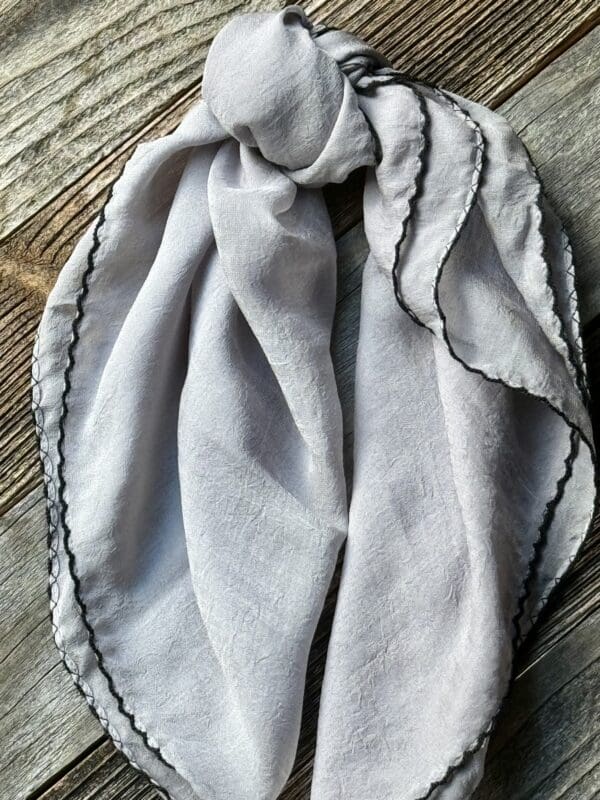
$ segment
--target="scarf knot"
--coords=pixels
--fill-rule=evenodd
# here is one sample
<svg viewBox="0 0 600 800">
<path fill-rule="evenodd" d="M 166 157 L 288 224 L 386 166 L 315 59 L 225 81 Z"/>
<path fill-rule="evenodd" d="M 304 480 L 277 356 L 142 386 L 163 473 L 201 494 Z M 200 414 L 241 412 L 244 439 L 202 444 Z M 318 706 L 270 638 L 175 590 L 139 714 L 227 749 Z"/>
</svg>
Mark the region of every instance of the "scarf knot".
<svg viewBox="0 0 600 800">
<path fill-rule="evenodd" d="M 375 143 L 368 120 L 360 107 L 356 90 L 375 70 L 388 66 L 384 59 L 354 36 L 343 32 L 313 27 L 301 9 L 291 6 L 276 14 L 266 13 L 241 16 L 233 19 L 216 37 L 209 51 L 204 74 L 203 95 L 210 109 L 225 131 L 243 145 L 258 149 L 264 158 L 277 165 L 298 184 L 315 187 L 342 182 L 356 168 L 375 164 Z"/>
</svg>

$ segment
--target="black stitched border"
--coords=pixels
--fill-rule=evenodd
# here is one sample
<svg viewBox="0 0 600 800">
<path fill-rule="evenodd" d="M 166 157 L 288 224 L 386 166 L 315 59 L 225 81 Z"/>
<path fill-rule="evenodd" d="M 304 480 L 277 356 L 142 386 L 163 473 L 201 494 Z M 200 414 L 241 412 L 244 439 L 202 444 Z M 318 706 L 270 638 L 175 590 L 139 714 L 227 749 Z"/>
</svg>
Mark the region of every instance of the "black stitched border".
<svg viewBox="0 0 600 800">
<path fill-rule="evenodd" d="M 117 701 L 119 711 L 128 719 L 133 730 L 141 736 L 147 748 L 164 764 L 172 769 L 172 765 L 166 760 L 158 746 L 151 743 L 147 733 L 136 721 L 134 714 L 126 707 L 122 696 L 118 691 L 112 676 L 106 667 L 102 653 L 97 642 L 94 629 L 88 617 L 88 609 L 82 595 L 81 582 L 77 572 L 75 554 L 71 545 L 71 531 L 67 520 L 68 504 L 65 495 L 66 483 L 64 471 L 65 459 L 64 455 L 65 433 L 65 425 L 69 410 L 68 399 L 71 387 L 71 377 L 75 363 L 74 353 L 80 337 L 79 332 L 84 313 L 84 302 L 89 290 L 89 280 L 95 268 L 95 258 L 100 246 L 99 234 L 105 222 L 106 216 L 106 208 L 112 197 L 114 187 L 111 187 L 106 202 L 102 208 L 93 231 L 93 243 L 88 255 L 86 268 L 83 273 L 81 286 L 76 297 L 76 314 L 72 324 L 71 340 L 67 349 L 67 364 L 64 371 L 64 387 L 61 400 L 61 412 L 58 425 L 59 433 L 56 446 L 58 455 L 57 467 L 58 487 L 57 493 L 59 513 L 63 530 L 63 544 L 68 560 L 69 569 L 73 584 L 73 591 L 81 612 L 81 617 L 87 632 L 90 646 L 96 657 L 99 669 L 105 678 L 110 692 Z"/>
<path fill-rule="evenodd" d="M 67 349 L 67 364 L 63 373 L 64 387 L 61 399 L 61 409 L 56 447 L 58 455 L 56 500 L 51 500 L 48 495 L 48 483 L 44 482 L 44 490 L 47 501 L 48 541 L 50 545 L 54 529 L 58 530 L 51 518 L 50 503 L 56 508 L 63 531 L 63 545 L 66 555 L 75 598 L 80 610 L 80 615 L 88 636 L 88 642 L 96 658 L 99 670 L 106 680 L 109 691 L 117 702 L 118 709 L 128 721 L 133 731 L 140 736 L 146 748 L 166 766 L 174 770 L 173 766 L 163 755 L 158 745 L 154 745 L 149 739 L 147 731 L 141 728 L 134 715 L 125 705 L 124 700 L 104 662 L 103 655 L 98 645 L 93 627 L 88 617 L 88 610 L 82 595 L 80 580 L 76 570 L 76 558 L 70 542 L 71 532 L 67 521 L 68 505 L 65 495 L 64 454 L 65 424 L 68 413 L 68 397 L 71 386 L 71 376 L 75 362 L 74 353 L 79 337 L 79 330 L 84 314 L 84 302 L 89 290 L 89 280 L 96 266 L 95 258 L 100 245 L 99 235 L 106 218 L 106 209 L 112 198 L 114 189 L 126 166 L 127 162 L 111 186 L 96 222 L 93 232 L 93 241 L 87 257 L 87 263 L 76 298 L 76 314 L 71 327 L 71 340 Z M 90 708 L 106 729 L 108 725 L 99 714 L 94 701 L 81 686 L 81 677 L 73 672 L 66 661 L 66 653 L 59 648 L 63 662 L 73 677 L 75 683 L 86 699 Z M 33 397 L 32 406 L 40 443 L 40 457 L 43 475 L 55 486 L 53 477 L 48 473 L 44 454 L 49 455 L 42 448 L 43 420 L 38 424 L 34 413 L 41 410 Z M 170 800 L 169 793 L 148 775 L 144 770 L 125 754 L 134 768 L 146 775 L 157 788 Z M 53 562 L 57 554 L 51 545 L 49 549 L 48 567 L 51 577 Z M 109 731 L 119 750 L 123 751 L 123 744 Z M 49 592 L 53 588 L 49 581 Z"/>
<path fill-rule="evenodd" d="M 494 382 L 543 402 L 562 418 L 570 428 L 570 450 L 564 462 L 564 471 L 557 483 L 555 494 L 547 503 L 519 596 L 516 614 L 513 618 L 514 635 L 512 640 L 513 660 L 521 641 L 521 623 L 531 586 L 539 565 L 556 509 L 562 498 L 567 484 L 572 474 L 573 463 L 577 453 L 580 439 L 588 446 L 594 470 L 594 482 L 598 485 L 597 465 L 593 445 L 580 428 L 546 398 L 538 396 L 521 386 L 512 386 L 500 378 L 488 375 L 483 371 L 468 364 L 454 351 L 447 332 L 446 318 L 439 300 L 440 284 L 444 268 L 453 246 L 459 238 L 477 197 L 483 165 L 485 142 L 479 125 L 446 93 L 435 87 L 430 87 L 460 115 L 475 132 L 477 156 L 473 179 L 462 214 L 451 239 L 445 248 L 438 266 L 434 284 L 434 302 L 442 328 L 442 337 L 450 355 L 468 371 L 479 375 L 490 382 Z M 514 675 L 511 671 L 507 689 L 495 713 L 471 746 L 464 750 L 458 761 L 448 767 L 444 775 L 430 784 L 425 794 L 416 800 L 428 800 L 435 790 L 448 783 L 473 755 L 477 753 L 493 733 L 505 701 L 514 680 Z M 399 306 L 418 324 L 430 330 L 404 302 L 398 290 L 397 273 L 401 245 L 405 237 L 405 228 L 403 228 L 396 250 L 396 255 L 392 270 L 395 294 Z M 556 288 L 552 283 L 550 268 L 548 264 L 546 279 L 554 299 L 553 310 L 559 319 L 561 339 L 565 342 L 569 357 L 578 374 L 580 369 L 566 335 L 564 324 L 559 312 Z M 537 200 L 537 207 L 543 220 L 542 199 L 542 185 Z M 593 522 L 593 513 L 583 539 L 587 536 Z M 549 594 L 543 598 L 544 605 L 548 600 Z M 416 95 L 422 97 L 420 92 L 414 89 Z M 406 82 L 400 78 L 398 82 Z M 581 390 L 578 380 L 577 387 Z"/>
<path fill-rule="evenodd" d="M 392 278 L 395 296 L 398 303 L 404 312 L 408 314 L 414 323 L 429 330 L 428 326 L 424 323 L 406 302 L 402 296 L 398 271 L 400 256 L 400 251 L 406 237 L 408 229 L 408 224 L 412 216 L 417 200 L 421 193 L 423 180 L 425 172 L 425 157 L 430 144 L 428 135 L 429 115 L 423 96 L 412 86 L 409 78 L 402 73 L 394 72 L 394 74 L 385 73 L 383 78 L 378 78 L 381 70 L 374 70 L 366 73 L 375 79 L 365 87 L 354 87 L 357 92 L 366 95 L 370 95 L 376 92 L 378 88 L 391 85 L 402 85 L 412 93 L 418 105 L 419 113 L 419 129 L 420 141 L 417 155 L 418 165 L 412 189 L 407 202 L 407 212 L 401 223 L 400 235 L 395 245 L 394 263 L 392 269 Z"/>
<path fill-rule="evenodd" d="M 566 273 L 570 278 L 572 282 L 572 287 L 568 297 L 571 304 L 571 319 L 575 326 L 574 337 L 575 340 L 574 345 L 578 363 L 580 370 L 583 389 L 583 398 L 587 408 L 590 406 L 591 400 L 588 379 L 585 349 L 583 343 L 581 332 L 581 324 L 577 286 L 576 273 L 575 275 L 573 252 L 570 239 L 563 223 L 561 232 L 562 236 L 564 253 L 567 259 Z"/>
<path fill-rule="evenodd" d="M 407 212 L 402 222 L 400 236 L 396 243 L 394 265 L 392 269 L 392 281 L 397 302 L 416 324 L 423 327 L 427 327 L 405 302 L 401 294 L 398 270 L 401 248 L 405 240 L 408 228 L 408 223 L 412 216 L 417 200 L 421 193 L 423 180 L 425 172 L 425 156 L 429 146 L 428 128 L 429 124 L 429 114 L 423 96 L 414 90 L 411 86 L 407 86 L 417 100 L 420 117 L 419 123 L 420 141 L 417 157 L 418 161 L 418 170 L 416 174 L 412 193 L 409 197 Z"/>
<path fill-rule="evenodd" d="M 42 448 L 43 420 L 40 424 L 34 415 L 40 446 L 47 514 L 49 555 L 48 561 L 50 576 L 57 553 L 53 549 L 52 538 L 56 527 L 52 521 L 50 508 L 53 504 L 58 510 L 63 530 L 63 542 L 74 592 L 88 636 L 88 641 L 111 693 L 116 700 L 120 712 L 128 719 L 133 731 L 141 737 L 147 749 L 169 768 L 175 769 L 164 757 L 159 747 L 150 743 L 147 732 L 138 725 L 132 712 L 127 709 L 106 667 L 87 613 L 87 608 L 81 593 L 81 583 L 76 570 L 76 559 L 70 543 L 71 532 L 66 520 L 68 505 L 65 496 L 64 456 L 65 424 L 69 409 L 68 398 L 71 386 L 71 376 L 75 363 L 74 354 L 79 337 L 79 330 L 84 314 L 84 302 L 89 291 L 89 280 L 95 268 L 95 257 L 100 245 L 99 233 L 105 221 L 107 206 L 112 196 L 114 183 L 93 230 L 93 242 L 76 299 L 77 312 L 72 325 L 72 337 L 67 352 L 57 446 L 58 504 L 49 498 L 48 485 L 53 479 L 46 471 Z M 513 386 L 466 363 L 454 351 L 447 332 L 446 318 L 439 302 L 439 288 L 445 264 L 454 244 L 458 240 L 477 195 L 480 171 L 471 187 L 470 203 L 464 210 L 464 217 L 458 226 L 439 263 L 434 285 L 434 301 L 442 327 L 442 336 L 451 356 L 467 370 L 484 378 L 542 401 L 560 416 L 570 428 L 570 450 L 565 460 L 565 470 L 557 484 L 556 492 L 546 506 L 544 516 L 528 567 L 513 624 L 515 628 L 513 651 L 521 643 L 520 623 L 535 574 L 555 512 L 570 478 L 580 439 L 588 446 L 596 472 L 596 461 L 593 446 L 581 429 L 545 398 L 534 394 L 523 387 Z M 417 325 L 428 328 L 404 301 L 399 290 L 398 271 L 400 252 L 424 173 L 424 156 L 428 146 L 427 133 L 428 116 L 422 93 L 409 86 L 416 96 L 421 112 L 421 144 L 418 156 L 420 163 L 413 191 L 408 200 L 408 208 L 395 249 L 395 257 L 392 272 L 395 296 L 399 305 Z M 436 789 L 450 781 L 453 776 L 483 745 L 494 729 L 506 696 L 484 730 L 470 747 L 464 751 L 459 761 L 448 768 L 443 777 L 431 783 L 426 794 L 417 800 L 427 800 Z M 561 337 L 567 348 L 569 359 L 576 371 L 578 388 L 586 399 L 585 378 L 574 354 L 572 345 L 565 332 L 564 321 L 559 313 L 556 289 L 552 281 L 549 266 L 544 258 L 548 267 L 547 282 L 554 296 L 554 311 L 559 321 Z M 60 650 L 62 660 L 93 713 L 106 728 L 108 721 L 104 721 L 65 659 L 65 654 Z M 480 128 L 459 105 L 443 91 L 433 88 L 459 113 L 469 120 L 481 138 L 483 157 L 483 139 Z M 378 84 L 402 83 L 408 86 L 409 77 L 399 75 L 390 77 Z M 148 777 L 154 785 L 170 800 L 168 792 L 157 784 L 146 772 L 128 758 L 134 767 Z M 542 216 L 541 201 L 543 190 L 536 170 L 540 191 L 537 206 Z M 315 37 L 327 31 L 323 28 L 314 33 Z M 511 675 L 507 694 L 514 679 Z"/>
<path fill-rule="evenodd" d="M 90 689 L 84 681 L 74 661 L 70 658 L 59 640 L 60 632 L 54 618 L 57 601 L 53 592 L 58 587 L 59 567 L 59 557 L 56 545 L 59 535 L 59 529 L 52 512 L 58 513 L 56 502 L 57 496 L 53 473 L 53 467 L 48 447 L 48 438 L 45 431 L 43 411 L 39 401 L 40 384 L 38 372 L 39 364 L 37 353 L 38 338 L 36 333 L 32 362 L 31 395 L 31 414 L 38 442 L 40 471 L 42 476 L 47 528 L 46 532 L 48 581 L 47 592 L 49 603 L 49 616 L 55 644 L 60 656 L 61 663 L 71 678 L 76 688 L 86 702 L 91 712 L 111 738 L 117 749 L 134 769 L 145 777 L 168 800 L 172 800 L 171 795 L 143 768 L 139 765 L 121 739 L 116 729 L 110 723 L 106 714 L 99 705 Z"/>
<path fill-rule="evenodd" d="M 552 277 L 551 267 L 547 256 L 548 244 L 544 226 L 544 217 L 543 204 L 547 200 L 542 180 L 525 144 L 521 142 L 526 153 L 531 167 L 538 184 L 538 193 L 536 205 L 540 214 L 539 233 L 543 242 L 543 259 L 546 266 L 546 282 L 552 293 L 553 300 L 552 309 L 559 325 L 560 337 L 565 345 L 569 362 L 574 371 L 576 378 L 576 384 L 585 406 L 588 406 L 588 396 L 585 375 L 580 362 L 577 357 L 574 346 L 566 332 L 566 326 L 560 310 L 558 293 Z M 576 292 L 574 288 L 569 295 L 569 302 L 574 298 L 577 305 Z M 577 312 L 572 318 L 578 329 L 580 325 Z M 565 227 L 561 225 L 561 238 L 566 236 Z M 569 273 L 575 282 L 575 272 Z"/>
<path fill-rule="evenodd" d="M 525 607 L 529 598 L 532 583 L 537 574 L 537 570 L 547 543 L 547 536 L 557 507 L 563 496 L 567 484 L 572 475 L 573 465 L 579 449 L 579 437 L 575 430 L 571 429 L 570 434 L 570 450 L 564 462 L 564 472 L 558 482 L 554 498 L 547 503 L 538 537 L 534 543 L 532 555 L 527 567 L 526 577 L 522 587 L 522 591 L 518 601 L 517 611 L 513 619 L 514 634 L 513 645 L 515 651 L 524 640 L 525 636 L 522 631 L 521 624 L 525 611 Z M 532 624 L 536 621 L 531 619 Z"/>
</svg>

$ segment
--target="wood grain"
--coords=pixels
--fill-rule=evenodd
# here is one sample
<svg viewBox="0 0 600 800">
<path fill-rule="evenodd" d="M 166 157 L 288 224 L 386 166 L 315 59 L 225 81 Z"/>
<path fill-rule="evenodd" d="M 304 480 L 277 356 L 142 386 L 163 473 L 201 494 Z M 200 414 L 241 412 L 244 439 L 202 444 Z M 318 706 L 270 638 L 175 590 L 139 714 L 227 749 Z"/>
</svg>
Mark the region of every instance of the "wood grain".
<svg viewBox="0 0 600 800">
<path fill-rule="evenodd" d="M 27 796 L 18 787 L 47 783 L 55 772 L 66 773 L 63 781 L 49 791 L 48 797 L 62 797 L 61 791 L 74 790 L 74 796 L 110 798 L 145 796 L 151 792 L 144 780 L 127 767 L 113 749 L 63 672 L 50 637 L 45 588 L 44 506 L 41 491 L 37 488 L 5 517 L 4 542 L 9 554 L 0 595 L 0 611 L 4 623 L 0 627 L 0 642 L 13 649 L 0 668 L 0 675 L 10 697 L 10 713 L 4 714 L 0 693 L 0 739 L 9 743 L 4 761 L 0 756 L 0 778 L 18 800 Z M 600 609 L 600 519 L 580 555 L 549 605 L 532 638 L 519 656 L 518 671 L 524 675 L 589 620 L 597 620 Z M 338 302 L 332 349 L 344 412 L 345 451 L 348 457 L 352 443 L 353 379 L 362 268 L 368 249 L 360 224 L 338 240 L 339 285 Z M 325 662 L 326 644 L 335 605 L 338 571 L 312 648 L 306 687 L 302 734 L 296 767 L 282 800 L 308 798 L 321 681 Z M 600 397 L 600 330 L 590 339 L 594 397 Z M 83 765 L 67 770 L 78 749 L 92 748 Z M 510 712 L 499 729 L 500 740 L 508 739 L 515 722 Z M 590 655 L 583 646 L 572 658 L 573 669 Z M 495 770 L 508 769 L 501 753 Z M 512 794 L 506 794 L 506 800 L 519 797 L 519 783 Z M 565 709 L 560 705 L 553 710 L 558 720 Z M 62 736 L 55 737 L 59 713 Z M 56 706 L 60 692 L 64 692 L 64 700 Z M 46 742 L 43 752 L 39 748 L 40 740 Z M 14 730 L 20 732 L 17 740 L 12 738 Z"/>
<path fill-rule="evenodd" d="M 157 797 L 144 778 L 129 767 L 107 739 L 67 677 L 51 640 L 45 589 L 45 529 L 44 506 L 40 490 L 36 489 L 9 514 L 0 530 L 0 543 L 10 555 L 0 577 L 6 587 L 0 594 L 0 613 L 8 618 L 0 627 L 0 672 L 5 690 L 0 696 L 0 741 L 4 742 L 0 762 L 0 780 L 9 798 L 19 800 L 42 790 L 43 800 L 81 799 L 114 800 Z M 546 614 L 519 656 L 516 683 L 490 748 L 490 773 L 476 799 L 488 800 L 521 800 L 528 785 L 539 780 L 545 791 L 550 784 L 561 789 L 576 776 L 580 800 L 588 800 L 594 796 L 578 778 L 583 768 L 598 769 L 598 752 L 591 748 L 600 730 L 596 711 L 600 689 L 598 626 L 600 622 L 600 577 L 572 570 L 563 583 L 556 598 L 563 615 Z M 311 650 L 305 693 L 301 738 L 295 769 L 280 800 L 308 800 L 321 684 L 339 577 L 338 567 Z M 539 754 L 551 743 L 556 751 L 551 758 Z M 560 783 L 547 783 L 560 768 L 562 776 Z M 548 800 L 560 794 L 535 794 L 536 800 Z M 350 269 L 349 284 L 361 278 Z M 568 767 L 576 757 L 583 765 Z M 588 592 L 586 603 L 579 599 Z"/>
<path fill-rule="evenodd" d="M 27 3 L 22 0 L 0 1 L 4 35 L 0 45 L 0 379 L 4 390 L 0 407 L 0 512 L 6 512 L 0 531 L 0 742 L 0 794 L 12 799 L 129 800 L 156 796 L 144 780 L 123 762 L 88 711 L 59 662 L 50 637 L 45 588 L 45 522 L 29 408 L 29 359 L 34 330 L 50 286 L 74 243 L 98 211 L 108 185 L 137 142 L 169 132 L 198 95 L 207 43 L 226 17 L 243 7 L 277 7 L 277 3 L 100 0 Z M 600 524 L 595 529 L 518 661 L 522 675 L 491 748 L 485 798 L 492 800 L 587 800 L 598 793 L 597 722 L 588 718 L 598 692 L 597 631 L 600 596 Z M 325 1 L 306 5 L 312 16 L 355 32 L 381 49 L 402 69 L 488 103 L 498 104 L 549 60 L 592 28 L 599 16 L 594 3 L 577 0 L 505 0 L 436 0 L 427 4 L 406 0 L 389 3 Z M 520 130 L 542 172 L 547 189 L 573 236 L 583 291 L 583 312 L 588 323 L 586 345 L 596 401 L 600 396 L 600 328 L 591 320 L 600 307 L 593 254 L 598 252 L 598 64 L 600 30 L 591 31 L 506 102 L 502 110 Z M 339 240 L 341 291 L 333 347 L 345 409 L 345 445 L 351 445 L 354 340 L 345 333 L 356 328 L 364 245 L 357 215 L 360 173 L 341 191 L 327 193 Z M 306 693 L 303 734 L 296 767 L 284 800 L 307 799 L 320 684 L 335 587 L 313 646 Z M 541 731 L 557 729 L 547 741 Z"/>
<path fill-rule="evenodd" d="M 0 79 L 0 197 L 0 277 L 11 296 L 0 300 L 0 357 L 3 363 L 13 362 L 10 390 L 0 406 L 0 513 L 26 494 L 38 481 L 34 445 L 27 413 L 28 359 L 36 319 L 58 271 L 77 240 L 96 215 L 110 183 L 138 141 L 168 133 L 199 94 L 202 65 L 210 38 L 231 13 L 255 7 L 276 7 L 282 3 L 232 0 L 208 3 L 167 0 L 76 3 L 72 0 L 57 5 L 49 1 L 34 6 L 18 0 L 8 5 L 3 16 L 6 33 L 0 45 L 3 68 Z M 313 18 L 354 31 L 376 45 L 401 68 L 493 105 L 600 18 L 593 2 L 586 0 L 542 0 L 527 4 L 494 0 L 437 0 L 428 4 L 407 0 L 386 3 L 326 1 L 306 5 Z M 354 176 L 344 191 L 327 192 L 337 233 L 348 230 L 360 218 L 360 176 Z M 16 340 L 3 318 L 16 302 L 27 319 Z"/>
<path fill-rule="evenodd" d="M 566 637 L 543 659 L 524 672 L 516 682 L 496 734 L 490 743 L 484 779 L 472 800 L 569 800 L 592 800 L 600 790 L 600 727 L 598 719 L 598 702 L 600 695 L 600 611 L 597 611 Z"/>
<path fill-rule="evenodd" d="M 46 0 L 40 3 L 14 2 L 2 13 L 3 35 L 0 47 L 0 62 L 3 66 L 0 92 L 0 239 L 6 236 L 103 159 L 133 137 L 168 106 L 173 106 L 192 86 L 198 87 L 209 42 L 230 16 L 244 11 L 275 7 L 277 3 L 252 0 L 220 0 L 216 2 L 191 2 L 184 0 L 115 0 L 80 3 L 75 0 L 59 3 Z"/>
<path fill-rule="evenodd" d="M 502 111 L 533 154 L 544 181 L 544 187 L 570 233 L 575 249 L 581 318 L 584 326 L 600 313 L 600 286 L 598 267 L 598 254 L 600 250 L 600 170 L 598 166 L 600 162 L 600 73 L 598 69 L 598 53 L 600 49 L 600 27 L 596 27 L 585 39 L 585 46 L 575 46 L 561 57 L 552 69 L 546 70 L 534 78 L 519 92 L 502 105 Z"/>
<path fill-rule="evenodd" d="M 0 526 L 0 548 L 3 556 L 0 562 L 0 703 L 0 796 L 7 798 L 24 798 L 37 789 L 56 770 L 78 758 L 83 749 L 101 740 L 103 732 L 97 723 L 90 724 L 90 715 L 62 665 L 51 638 L 48 608 L 46 563 L 47 559 L 45 512 L 41 489 L 38 488 L 13 509 L 5 515 Z"/>
</svg>

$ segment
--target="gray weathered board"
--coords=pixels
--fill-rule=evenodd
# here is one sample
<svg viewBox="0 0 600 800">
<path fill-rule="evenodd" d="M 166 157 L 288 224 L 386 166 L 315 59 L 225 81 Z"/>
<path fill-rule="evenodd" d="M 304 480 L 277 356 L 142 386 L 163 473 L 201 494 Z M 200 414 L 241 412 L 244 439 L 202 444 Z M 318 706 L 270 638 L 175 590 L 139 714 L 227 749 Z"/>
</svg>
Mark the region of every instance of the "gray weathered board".
<svg viewBox="0 0 600 800">
<path fill-rule="evenodd" d="M 199 92 L 203 64 L 210 39 L 227 18 L 246 9 L 281 6 L 284 0 L 85 0 L 40 0 L 0 0 L 0 357 L 0 384 L 6 388 L 0 400 L 0 514 L 21 498 L 39 481 L 32 431 L 27 411 L 28 359 L 35 326 L 46 295 L 74 242 L 97 212 L 111 180 L 138 140 L 157 137 L 172 129 Z M 356 33 L 381 50 L 397 67 L 494 106 L 595 25 L 600 17 L 596 0 L 427 0 L 313 0 L 305 5 L 314 18 Z M 347 230 L 358 220 L 360 205 L 347 190 L 342 198 L 329 191 L 336 232 Z"/>
<path fill-rule="evenodd" d="M 71 684 L 52 645 L 47 610 L 45 563 L 45 520 L 39 481 L 34 481 L 19 503 L 8 505 L 0 530 L 0 797 L 84 800 L 139 800 L 156 794 L 117 754 Z M 599 538 L 595 532 L 519 661 L 519 676 L 490 749 L 486 778 L 476 800 L 587 800 L 600 794 L 598 697 L 600 693 L 600 597 Z M 595 335 L 595 319 L 600 303 L 594 276 L 598 275 L 600 152 L 598 141 L 600 67 L 594 57 L 600 50 L 600 30 L 596 28 L 507 100 L 502 109 L 524 138 L 540 168 L 548 192 L 565 219 L 573 237 L 582 280 L 584 312 L 590 334 L 587 338 L 593 380 L 600 369 L 600 343 Z M 365 249 L 360 226 L 354 226 L 339 239 L 340 296 L 334 346 L 341 392 L 345 398 L 347 436 L 351 441 L 351 380 L 361 270 Z M 284 796 L 285 800 L 307 799 L 320 678 L 335 586 L 314 643 L 307 685 L 303 732 L 296 769 Z M 467 59 L 468 67 L 447 74 L 457 76 L 450 88 L 461 90 L 461 76 L 472 68 L 481 78 L 481 95 L 510 86 L 511 70 L 498 69 L 498 86 Z M 346 25 L 362 33 L 371 24 L 372 36 L 385 49 L 386 27 L 375 24 L 376 14 L 364 3 Z M 24 193 L 22 205 L 6 208 L 7 225 L 13 231 L 28 222 L 27 204 L 38 202 Z M 82 119 L 72 138 L 81 140 L 86 165 L 98 163 Z M 103 53 L 100 23 L 96 41 L 89 38 L 87 60 L 104 58 L 110 74 L 110 53 Z M 150 22 L 142 24 L 134 47 L 159 47 Z M 52 148 L 48 149 L 48 173 L 40 177 L 39 187 L 46 204 L 52 193 Z M 429 64 L 432 74 L 447 57 L 438 42 L 451 42 L 455 27 L 436 39 L 441 50 Z M 119 118 L 125 140 L 135 134 L 135 109 Z M 335 196 L 331 206 L 339 210 L 338 229 L 348 227 L 356 210 L 346 211 Z M 48 130 L 40 120 L 41 132 L 22 157 L 31 160 L 37 146 L 44 150 Z M 110 76 L 93 65 L 94 86 L 110 93 Z M 343 8 L 320 3 L 322 17 L 332 14 L 336 24 L 345 24 Z M 130 81 L 148 112 L 143 70 Z M 75 53 L 70 54 L 73 64 L 64 70 L 68 80 L 83 80 Z M 183 15 L 176 22 L 188 37 L 195 23 Z M 51 24 L 60 24 L 59 6 L 48 3 Z M 137 35 L 136 21 L 129 18 L 123 39 Z M 499 5 L 480 3 L 481 13 L 499 14 Z M 183 5 L 165 5 L 164 15 L 182 14 Z M 32 161 L 27 161 L 14 180 L 30 176 Z M 47 277 L 33 269 L 29 277 L 39 287 Z M 113 55 L 126 53 L 127 46 L 110 41 Z M 57 102 L 67 102 L 69 93 L 56 86 Z M 107 14 L 119 19 L 119 5 L 107 4 Z M 582 4 L 564 3 L 564 19 Z M 208 4 L 205 11 L 221 24 L 222 3 L 217 15 Z M 82 24 L 79 10 L 73 5 L 73 27 Z M 44 29 L 40 28 L 39 58 L 43 60 Z M 40 92 L 45 89 L 43 72 L 36 75 Z M 61 239 L 59 231 L 55 240 L 67 249 L 70 239 Z M 172 100 L 174 87 L 170 84 L 164 95 Z M 464 24 L 474 12 L 468 3 Z M 452 24 L 456 27 L 461 12 L 455 11 Z M 540 48 L 551 51 L 541 36 Z M 23 348 L 25 358 L 29 341 L 26 336 Z M 552 25 L 564 24 L 550 15 Z M 471 50 L 483 58 L 474 42 Z M 12 325 L 19 330 L 18 313 Z"/>
</svg>

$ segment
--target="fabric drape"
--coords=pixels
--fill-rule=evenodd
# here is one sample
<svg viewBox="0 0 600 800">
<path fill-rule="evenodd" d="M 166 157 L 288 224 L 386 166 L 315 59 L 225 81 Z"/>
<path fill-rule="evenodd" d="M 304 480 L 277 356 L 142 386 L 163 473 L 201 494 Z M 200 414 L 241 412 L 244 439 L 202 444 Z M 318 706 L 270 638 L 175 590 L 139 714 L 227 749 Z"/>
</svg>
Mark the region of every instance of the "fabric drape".
<svg viewBox="0 0 600 800">
<path fill-rule="evenodd" d="M 504 120 L 484 107 L 402 75 L 360 39 L 310 22 L 299 7 L 236 17 L 217 35 L 208 54 L 201 100 L 172 134 L 137 147 L 94 225 L 75 248 L 47 302 L 33 356 L 33 401 L 48 501 L 52 624 L 57 645 L 73 678 L 117 746 L 173 800 L 274 800 L 291 772 L 297 747 L 308 653 L 341 546 L 346 550 L 321 695 L 312 800 L 462 800 L 471 796 L 482 775 L 486 744 L 509 684 L 513 655 L 585 537 L 595 505 L 594 453 L 570 246 L 521 142 Z M 357 167 L 365 167 L 364 230 L 369 250 L 363 274 L 355 385 L 353 479 L 347 488 L 342 455 L 342 415 L 330 349 L 336 294 L 336 248 L 321 187 L 342 182 Z"/>
</svg>

